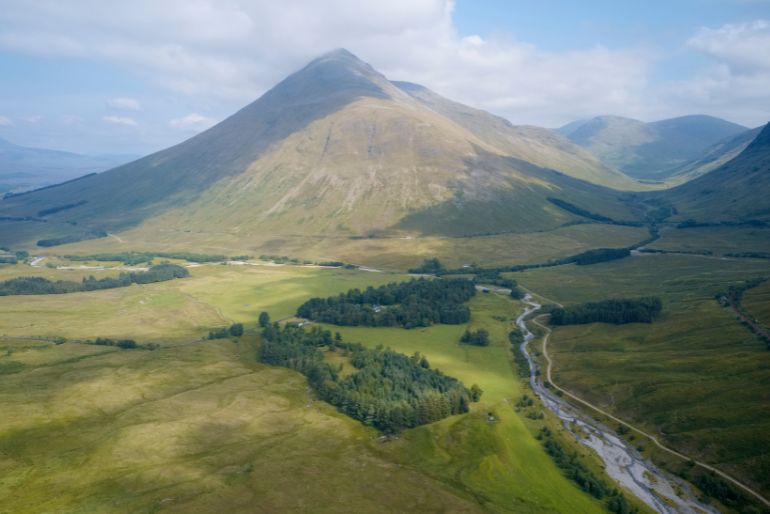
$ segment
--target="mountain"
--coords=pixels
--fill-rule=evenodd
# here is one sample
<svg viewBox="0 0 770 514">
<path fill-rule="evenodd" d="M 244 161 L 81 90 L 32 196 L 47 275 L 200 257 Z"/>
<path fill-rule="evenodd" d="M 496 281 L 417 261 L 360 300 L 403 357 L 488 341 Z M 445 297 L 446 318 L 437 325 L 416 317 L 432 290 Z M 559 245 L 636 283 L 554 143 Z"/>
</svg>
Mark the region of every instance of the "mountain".
<svg viewBox="0 0 770 514">
<path fill-rule="evenodd" d="M 69 180 L 86 174 L 104 171 L 134 159 L 134 156 L 105 155 L 99 156 L 90 156 L 60 151 L 20 146 L 0 138 L 0 193 L 11 191 L 20 191 L 37 188 Z"/>
<path fill-rule="evenodd" d="M 658 194 L 678 209 L 676 220 L 694 220 L 701 223 L 726 222 L 750 222 L 759 221 L 770 222 L 770 202 L 767 195 L 770 190 L 770 125 L 766 125 L 747 147 L 738 156 L 714 170 L 682 185 Z"/>
<path fill-rule="evenodd" d="M 636 183 L 603 165 L 562 136 L 548 130 L 514 126 L 500 118 L 450 101 L 417 85 L 392 82 L 347 51 L 337 50 L 316 59 L 275 86 L 262 97 L 212 128 L 180 144 L 109 171 L 34 192 L 12 196 L 0 202 L 0 218 L 5 219 L 5 242 L 33 242 L 38 237 L 74 239 L 132 228 L 167 241 L 189 237 L 190 231 L 210 233 L 210 240 L 331 236 L 358 237 L 376 234 L 426 234 L 460 236 L 505 232 L 527 232 L 551 229 L 583 219 L 548 200 L 554 197 L 603 216 L 625 220 L 634 218 L 618 192 L 605 186 L 635 188 Z"/>
<path fill-rule="evenodd" d="M 740 133 L 736 136 L 732 136 L 726 139 L 722 140 L 708 148 L 700 158 L 690 162 L 673 170 L 670 177 L 671 181 L 683 183 L 705 174 L 721 166 L 739 155 L 760 133 L 763 127 L 758 127 Z"/>
<path fill-rule="evenodd" d="M 657 181 L 665 180 L 683 166 L 702 157 L 711 146 L 746 131 L 747 128 L 715 117 L 700 115 L 692 115 L 647 123 L 637 120 L 614 116 L 600 116 L 584 122 L 573 122 L 557 130 L 572 141 L 596 155 L 607 165 L 637 179 Z"/>
</svg>

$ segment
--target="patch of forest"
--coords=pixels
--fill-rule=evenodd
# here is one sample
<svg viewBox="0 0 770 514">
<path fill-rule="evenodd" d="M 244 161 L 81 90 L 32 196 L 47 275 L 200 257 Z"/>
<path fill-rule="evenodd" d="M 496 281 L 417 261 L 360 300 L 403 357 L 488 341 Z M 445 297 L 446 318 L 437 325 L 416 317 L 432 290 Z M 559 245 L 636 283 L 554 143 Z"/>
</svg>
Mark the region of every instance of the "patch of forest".
<svg viewBox="0 0 770 514">
<path fill-rule="evenodd" d="M 770 331 L 760 323 L 758 319 L 749 312 L 742 303 L 744 293 L 748 290 L 757 287 L 769 279 L 763 277 L 747 281 L 740 285 L 733 285 L 729 286 L 728 290 L 719 292 L 715 295 L 715 299 L 724 307 L 729 307 L 733 309 L 737 316 L 738 321 L 743 325 L 770 349 Z"/>
<path fill-rule="evenodd" d="M 38 240 L 36 244 L 41 247 L 50 247 L 87 240 L 102 238 L 108 236 L 107 232 L 101 229 L 93 229 L 79 234 L 72 234 L 55 238 L 53 238 Z"/>
<path fill-rule="evenodd" d="M 364 290 L 352 289 L 339 295 L 325 298 L 312 298 L 300 306 L 297 311 L 297 316 L 319 322 L 328 323 L 344 326 L 372 326 L 413 328 L 429 326 L 435 323 L 452 324 L 466 323 L 470 318 L 470 310 L 465 303 L 473 297 L 476 292 L 474 283 L 466 279 L 453 279 L 427 280 L 423 278 L 399 283 L 392 283 L 375 288 L 370 286 Z"/>
<path fill-rule="evenodd" d="M 623 324 L 639 322 L 650 323 L 656 320 L 662 310 L 662 301 L 656 297 L 644 297 L 636 299 L 610 299 L 597 302 L 592 302 L 566 307 L 553 307 L 550 312 L 550 323 L 554 325 L 565 325 L 584 324 L 598 322 L 617 324 Z"/>
<path fill-rule="evenodd" d="M 122 273 L 116 277 L 108 277 L 97 279 L 92 276 L 84 277 L 80 282 L 63 280 L 52 281 L 42 277 L 19 277 L 0 282 L 0 296 L 21 295 L 62 294 L 125 287 L 135 284 L 145 284 L 170 280 L 189 276 L 188 270 L 178 265 L 167 263 L 163 263 L 151 267 L 146 271 L 142 272 Z"/>
<path fill-rule="evenodd" d="M 205 254 L 186 252 L 121 252 L 117 253 L 104 253 L 85 255 L 65 255 L 64 258 L 74 261 L 122 262 L 123 264 L 131 266 L 151 262 L 154 258 L 175 259 L 184 260 L 190 262 L 204 263 L 221 262 L 229 260 L 240 260 L 248 258 L 248 256 L 243 256 L 229 257 L 224 255 L 210 254 Z"/>
<path fill-rule="evenodd" d="M 615 220 L 606 216 L 589 211 L 564 200 L 552 197 L 548 197 L 547 201 L 566 211 L 581 217 L 607 224 L 626 226 L 634 226 L 636 227 L 643 226 L 643 223 L 636 221 L 629 221 Z"/>
<path fill-rule="evenodd" d="M 322 400 L 327 401 L 349 416 L 384 432 L 391 433 L 439 420 L 451 415 L 467 412 L 471 402 L 479 400 L 482 390 L 475 385 L 468 389 L 460 381 L 431 368 L 426 358 L 417 354 L 410 357 L 384 348 L 368 349 L 360 344 L 344 342 L 338 333 L 333 337 L 330 331 L 315 327 L 308 330 L 290 324 L 282 325 L 266 323 L 262 331 L 262 342 L 257 356 L 262 363 L 282 366 L 296 370 L 306 376 L 311 386 Z M 325 352 L 338 352 L 347 357 L 356 371 L 343 377 L 340 366 L 331 365 L 324 357 Z"/>
</svg>

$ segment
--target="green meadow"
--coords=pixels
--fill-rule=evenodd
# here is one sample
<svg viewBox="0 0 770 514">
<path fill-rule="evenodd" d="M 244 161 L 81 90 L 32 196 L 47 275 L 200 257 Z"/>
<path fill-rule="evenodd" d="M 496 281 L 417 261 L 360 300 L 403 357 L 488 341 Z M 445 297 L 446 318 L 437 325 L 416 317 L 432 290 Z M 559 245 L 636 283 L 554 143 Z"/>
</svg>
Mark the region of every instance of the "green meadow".
<svg viewBox="0 0 770 514">
<path fill-rule="evenodd" d="M 613 297 L 660 296 L 664 304 L 662 318 L 651 324 L 608 325 L 599 323 L 555 328 L 548 350 L 554 360 L 554 381 L 565 388 L 649 431 L 657 432 L 668 445 L 717 466 L 766 493 L 770 490 L 770 415 L 767 392 L 770 351 L 714 299 L 714 293 L 753 278 L 770 275 L 768 263 L 758 260 L 724 260 L 682 255 L 647 255 L 612 262 L 580 267 L 574 265 L 530 271 L 513 275 L 525 287 L 553 301 L 571 304 Z M 747 302 L 759 313 L 766 312 L 766 286 L 747 295 Z"/>
<path fill-rule="evenodd" d="M 766 329 L 770 329 L 770 280 L 756 287 L 745 292 L 743 297 L 742 304 L 750 314 L 760 322 Z"/>
<path fill-rule="evenodd" d="M 231 512 L 338 512 L 343 504 L 348 512 L 448 512 L 601 513 L 604 507 L 563 477 L 532 433 L 549 420 L 533 422 L 513 407 L 524 391 L 511 366 L 506 333 L 521 305 L 507 298 L 480 293 L 472 302 L 472 327 L 486 327 L 492 334 L 492 346 L 471 349 L 457 343 L 465 326 L 436 326 L 421 330 L 341 328 L 346 338 L 370 345 L 383 344 L 408 354 L 418 351 L 427 356 L 433 366 L 485 391 L 482 401 L 466 414 L 407 431 L 392 441 L 314 398 L 304 377 L 293 371 L 256 364 L 255 318 L 264 309 L 276 319 L 289 317 L 306 298 L 402 279 L 403 275 L 283 266 L 206 266 L 191 268 L 191 278 L 87 293 L 0 298 L 0 353 L 0 513 Z M 97 336 L 126 337 L 161 343 L 159 350 L 123 350 L 76 342 Z M 209 327 L 245 321 L 247 333 L 237 340 L 202 341 Z M 62 344 L 28 338 L 55 336 L 69 339 Z M 44 270 L 64 276 L 74 272 Z"/>
<path fill-rule="evenodd" d="M 675 228 L 668 228 L 662 231 L 660 239 L 649 247 L 671 251 L 701 252 L 708 251 L 714 255 L 719 256 L 729 253 L 756 252 L 770 252 L 770 228 L 764 227 L 746 227 L 716 226 L 679 229 Z"/>
</svg>

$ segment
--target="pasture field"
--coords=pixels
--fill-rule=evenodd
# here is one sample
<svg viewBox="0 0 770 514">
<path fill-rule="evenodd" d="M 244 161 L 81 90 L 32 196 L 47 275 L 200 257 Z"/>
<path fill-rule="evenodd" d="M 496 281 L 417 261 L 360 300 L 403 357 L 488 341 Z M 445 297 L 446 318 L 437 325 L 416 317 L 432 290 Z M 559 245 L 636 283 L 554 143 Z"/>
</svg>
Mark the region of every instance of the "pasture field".
<svg viewBox="0 0 770 514">
<path fill-rule="evenodd" d="M 462 380 L 466 385 L 479 384 L 484 391 L 481 402 L 473 407 L 471 415 L 454 417 L 408 431 L 398 440 L 383 448 L 383 452 L 396 462 L 425 470 L 429 475 L 457 485 L 471 492 L 494 512 L 499 505 L 507 505 L 513 512 L 529 512 L 534 508 L 533 499 L 543 511 L 566 512 L 588 512 L 603 511 L 599 503 L 582 494 L 577 494 L 574 486 L 565 479 L 550 459 L 542 459 L 543 448 L 533 435 L 545 422 L 533 422 L 517 411 L 515 405 L 524 393 L 534 396 L 516 376 L 511 364 L 508 337 L 508 331 L 521 307 L 521 303 L 493 294 L 479 294 L 471 301 L 472 311 L 471 329 L 486 328 L 490 333 L 491 344 L 487 348 L 459 344 L 459 340 L 466 326 L 436 326 L 420 329 L 340 327 L 330 325 L 326 328 L 341 332 L 346 340 L 359 341 L 369 346 L 383 345 L 408 355 L 418 352 L 426 356 L 433 367 Z M 575 444 L 571 448 L 589 460 L 587 450 Z"/>
<path fill-rule="evenodd" d="M 743 297 L 742 304 L 748 311 L 753 316 L 766 328 L 770 329 L 770 280 L 756 287 L 745 292 Z"/>
<path fill-rule="evenodd" d="M 730 285 L 770 273 L 766 262 L 755 260 L 727 261 L 680 255 L 652 255 L 583 267 L 569 266 L 529 271 L 512 275 L 525 287 L 553 301 L 572 304 L 612 297 L 660 296 L 664 304 L 663 317 L 654 323 L 619 325 L 597 324 L 555 327 L 548 350 L 554 360 L 554 380 L 563 387 L 639 426 L 658 433 L 667 444 L 717 466 L 766 493 L 770 490 L 770 399 L 768 394 L 770 351 L 714 300 L 714 294 Z"/>
<path fill-rule="evenodd" d="M 520 305 L 507 298 L 479 294 L 472 302 L 472 327 L 489 327 L 494 343 L 488 348 L 467 348 L 457 343 L 464 326 L 437 326 L 423 330 L 339 328 L 348 337 L 369 345 L 384 344 L 404 353 L 423 352 L 434 366 L 486 391 L 471 413 L 405 432 L 397 439 L 385 440 L 374 430 L 338 413 L 333 407 L 314 399 L 305 379 L 294 371 L 257 364 L 254 322 L 259 311 L 268 310 L 275 320 L 289 316 L 306 298 L 402 279 L 401 275 L 283 266 L 209 266 L 191 268 L 191 278 L 87 293 L 0 298 L 0 399 L 4 408 L 0 423 L 0 513 L 228 512 L 336 512 L 341 504 L 350 512 L 525 512 L 603 512 L 602 506 L 563 477 L 532 434 L 545 421 L 526 420 L 512 407 L 523 391 L 510 366 L 506 332 Z M 158 350 L 126 350 L 82 344 L 74 340 L 99 336 L 126 337 L 162 343 Z M 248 332 L 238 340 L 201 341 L 208 328 L 244 321 Z M 26 339 L 32 335 L 68 337 L 64 344 Z"/>
<path fill-rule="evenodd" d="M 120 241 L 114 238 L 104 238 L 44 249 L 30 249 L 33 254 L 86 254 L 135 250 L 147 250 L 166 251 L 179 250 L 218 254 L 285 255 L 313 261 L 341 260 L 345 262 L 392 270 L 404 270 L 419 265 L 424 258 L 438 257 L 450 267 L 475 262 L 492 265 L 532 263 L 565 256 L 595 247 L 620 247 L 630 245 L 647 237 L 649 232 L 644 228 L 587 223 L 567 226 L 544 232 L 503 234 L 462 238 L 415 236 L 353 239 L 347 237 L 265 236 L 261 239 L 245 239 L 236 233 L 208 232 L 176 234 L 172 232 L 156 234 L 134 229 L 119 234 Z M 169 240 L 177 242 L 169 247 Z"/>
<path fill-rule="evenodd" d="M 651 248 L 673 251 L 697 252 L 710 251 L 716 256 L 721 256 L 727 253 L 756 252 L 770 252 L 770 228 L 754 227 L 740 227 L 718 226 L 716 227 L 701 227 L 680 229 L 668 228 L 662 231 L 660 239 L 650 245 Z"/>
</svg>

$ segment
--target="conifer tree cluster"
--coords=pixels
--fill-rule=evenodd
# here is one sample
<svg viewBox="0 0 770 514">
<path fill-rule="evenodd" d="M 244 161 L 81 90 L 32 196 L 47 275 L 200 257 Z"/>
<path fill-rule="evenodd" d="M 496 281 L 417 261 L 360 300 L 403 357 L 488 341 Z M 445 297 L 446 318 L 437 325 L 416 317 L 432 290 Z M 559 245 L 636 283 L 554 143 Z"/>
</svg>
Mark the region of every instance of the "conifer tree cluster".
<svg viewBox="0 0 770 514">
<path fill-rule="evenodd" d="M 554 325 L 562 325 L 585 324 L 599 322 L 618 324 L 624 324 L 638 322 L 651 323 L 658 317 L 662 309 L 662 301 L 656 297 L 644 297 L 636 299 L 610 299 L 597 302 L 591 302 L 573 306 L 552 308 L 550 322 Z"/>
<path fill-rule="evenodd" d="M 352 289 L 337 296 L 325 298 L 312 298 L 298 308 L 297 316 L 315 321 L 346 326 L 400 326 L 405 328 L 424 327 L 435 323 L 452 324 L 466 323 L 470 318 L 470 310 L 465 304 L 476 292 L 473 281 L 463 279 L 444 279 L 434 280 L 418 279 L 405 282 L 389 284 L 375 288 L 370 286 L 366 290 Z"/>
<path fill-rule="evenodd" d="M 147 271 L 141 272 L 122 273 L 116 277 L 105 277 L 97 280 L 94 276 L 84 277 L 80 282 L 60 280 L 52 281 L 42 277 L 19 277 L 0 282 L 0 296 L 15 295 L 60 294 L 75 292 L 90 291 L 130 286 L 132 284 L 146 284 L 187 277 L 189 273 L 186 268 L 171 263 L 163 263 L 150 267 Z"/>
<path fill-rule="evenodd" d="M 262 343 L 258 355 L 261 362 L 295 369 L 305 375 L 318 396 L 351 417 L 389 433 L 439 420 L 450 415 L 467 412 L 471 402 L 478 400 L 482 391 L 476 386 L 469 390 L 459 381 L 431 368 L 426 358 L 417 354 L 410 357 L 384 348 L 368 349 L 358 343 L 348 343 L 317 326 L 309 330 L 289 324 L 281 326 L 276 323 L 265 326 L 262 331 Z M 338 352 L 347 357 L 356 371 L 343 376 L 339 366 L 330 364 L 324 357 L 325 352 Z"/>
</svg>

